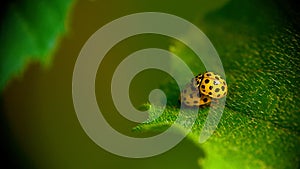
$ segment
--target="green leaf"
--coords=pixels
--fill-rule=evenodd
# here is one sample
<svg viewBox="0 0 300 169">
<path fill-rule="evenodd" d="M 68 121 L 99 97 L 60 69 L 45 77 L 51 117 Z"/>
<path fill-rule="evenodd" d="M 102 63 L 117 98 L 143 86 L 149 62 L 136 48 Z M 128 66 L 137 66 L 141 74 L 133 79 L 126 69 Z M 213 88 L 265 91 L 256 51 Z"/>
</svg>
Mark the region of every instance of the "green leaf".
<svg viewBox="0 0 300 169">
<path fill-rule="evenodd" d="M 202 168 L 226 168 L 230 169 L 249 168 L 298 168 L 300 161 L 300 139 L 299 135 L 300 131 L 299 123 L 300 119 L 300 92 L 299 88 L 300 70 L 300 42 L 296 23 L 290 20 L 291 15 L 289 6 L 279 2 L 262 1 L 244 1 L 232 0 L 222 8 L 208 15 L 200 22 L 199 26 L 206 34 L 214 44 L 222 60 L 229 89 L 224 113 L 216 131 L 208 141 L 199 145 L 204 150 L 205 156 L 199 163 Z M 179 111 L 175 99 L 171 99 L 166 110 L 158 119 L 152 119 L 161 110 L 156 106 L 151 106 L 149 120 L 135 128 L 134 131 L 144 132 L 151 131 L 163 131 L 174 123 Z M 177 42 L 170 49 L 188 63 L 195 74 L 203 72 L 204 68 L 201 63 L 197 65 L 193 61 L 191 52 L 183 45 Z M 201 108 L 199 112 L 199 116 L 194 125 L 192 133 L 188 136 L 192 141 L 197 142 L 208 112 L 208 108 Z M 163 85 L 167 94 L 174 98 L 178 98 L 179 92 L 175 89 L 173 81 Z M 282 13 L 281 9 L 289 9 Z M 176 124 L 185 129 L 184 125 Z"/>
<path fill-rule="evenodd" d="M 7 11 L 3 19 L 1 27 L 0 36 L 1 45 L 0 50 L 0 56 L 1 54 L 0 63 L 1 68 L 0 71 L 0 91 L 2 90 L 11 78 L 21 74 L 28 63 L 35 61 L 41 62 L 45 65 L 47 65 L 51 59 L 51 55 L 54 51 L 60 36 L 66 32 L 66 20 L 73 0 L 53 0 L 49 1 L 43 0 L 24 0 L 17 3 L 9 3 Z"/>
</svg>

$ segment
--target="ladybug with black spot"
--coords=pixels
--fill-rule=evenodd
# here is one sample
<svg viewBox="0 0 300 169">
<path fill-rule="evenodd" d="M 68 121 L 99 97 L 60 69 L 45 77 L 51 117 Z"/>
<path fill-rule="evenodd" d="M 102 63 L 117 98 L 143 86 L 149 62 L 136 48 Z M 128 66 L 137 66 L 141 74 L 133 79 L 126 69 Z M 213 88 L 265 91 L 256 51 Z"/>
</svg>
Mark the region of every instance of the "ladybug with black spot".
<svg viewBox="0 0 300 169">
<path fill-rule="evenodd" d="M 196 77 L 192 79 L 190 83 L 188 83 L 182 91 L 180 96 L 181 100 L 182 103 L 186 106 L 191 107 L 207 105 L 211 103 L 213 98 L 214 99 L 219 99 L 227 95 L 227 85 L 225 80 L 220 76 L 212 72 L 205 72 L 207 73 L 197 75 Z"/>
<path fill-rule="evenodd" d="M 206 72 L 205 74 L 204 72 L 203 78 L 200 85 L 199 84 L 199 89 L 202 94 L 207 95 L 213 98 L 218 98 L 218 99 L 223 97 L 226 96 L 227 92 L 227 85 L 225 80 L 220 76 L 212 72 Z"/>
</svg>

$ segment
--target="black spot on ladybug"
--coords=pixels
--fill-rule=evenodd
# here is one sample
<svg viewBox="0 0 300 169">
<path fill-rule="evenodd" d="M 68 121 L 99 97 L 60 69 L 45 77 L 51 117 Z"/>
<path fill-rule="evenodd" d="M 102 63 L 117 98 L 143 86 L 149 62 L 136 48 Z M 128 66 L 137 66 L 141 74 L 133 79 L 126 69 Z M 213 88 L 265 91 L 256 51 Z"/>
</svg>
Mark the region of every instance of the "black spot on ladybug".
<svg viewBox="0 0 300 169">
<path fill-rule="evenodd" d="M 217 97 L 220 97 L 220 94 L 218 94 Z"/>
<path fill-rule="evenodd" d="M 207 94 L 212 95 L 212 92 L 210 92 Z"/>
<path fill-rule="evenodd" d="M 215 79 L 219 80 L 219 77 L 217 76 L 216 75 Z"/>
<path fill-rule="evenodd" d="M 215 92 L 219 92 L 220 90 L 221 89 L 217 88 L 216 87 Z"/>
<path fill-rule="evenodd" d="M 198 103 L 198 101 L 194 101 L 194 103 Z"/>
<path fill-rule="evenodd" d="M 205 89 L 205 85 L 202 85 L 201 88 Z"/>
<path fill-rule="evenodd" d="M 226 85 L 225 81 L 224 80 L 223 84 Z"/>
<path fill-rule="evenodd" d="M 190 98 L 193 98 L 193 96 L 194 95 L 190 94 Z"/>
<path fill-rule="evenodd" d="M 213 86 L 210 86 L 209 89 L 212 90 L 213 88 Z"/>
<path fill-rule="evenodd" d="M 225 89 L 225 87 L 223 86 L 221 88 L 223 92 Z"/>
<path fill-rule="evenodd" d="M 205 90 L 202 90 L 202 92 L 205 92 Z"/>
<path fill-rule="evenodd" d="M 191 103 L 187 101 L 186 104 L 190 104 Z"/>
<path fill-rule="evenodd" d="M 211 76 L 211 74 L 209 73 L 205 74 L 208 76 Z"/>
<path fill-rule="evenodd" d="M 209 79 L 206 79 L 205 82 L 206 84 L 209 83 Z"/>
<path fill-rule="evenodd" d="M 203 101 L 206 102 L 209 100 L 206 98 L 204 98 Z"/>
</svg>

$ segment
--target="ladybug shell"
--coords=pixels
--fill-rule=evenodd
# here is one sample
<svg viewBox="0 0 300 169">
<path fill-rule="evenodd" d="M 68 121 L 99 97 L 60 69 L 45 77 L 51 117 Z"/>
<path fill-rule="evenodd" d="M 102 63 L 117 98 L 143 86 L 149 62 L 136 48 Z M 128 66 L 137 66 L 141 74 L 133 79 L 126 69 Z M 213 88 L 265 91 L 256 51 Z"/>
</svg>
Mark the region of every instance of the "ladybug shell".
<svg viewBox="0 0 300 169">
<path fill-rule="evenodd" d="M 196 86 L 197 82 L 197 78 L 193 78 L 191 82 L 187 84 L 181 93 L 181 101 L 184 105 L 192 107 L 195 106 L 199 106 L 207 104 L 211 102 L 211 98 L 209 96 L 201 94 L 199 91 L 198 87 Z"/>
<path fill-rule="evenodd" d="M 220 76 L 212 72 L 206 72 L 203 76 L 203 78 L 199 86 L 199 89 L 202 94 L 207 95 L 213 98 L 220 98 L 224 97 L 227 93 L 227 85 L 225 80 Z"/>
</svg>

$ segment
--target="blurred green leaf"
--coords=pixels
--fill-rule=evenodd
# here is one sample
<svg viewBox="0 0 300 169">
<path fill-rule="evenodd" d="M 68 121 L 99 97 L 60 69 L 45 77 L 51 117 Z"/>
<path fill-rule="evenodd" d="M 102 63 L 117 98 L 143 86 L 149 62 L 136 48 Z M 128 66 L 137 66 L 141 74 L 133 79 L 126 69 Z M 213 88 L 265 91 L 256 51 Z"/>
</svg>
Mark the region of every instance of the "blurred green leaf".
<svg viewBox="0 0 300 169">
<path fill-rule="evenodd" d="M 36 61 L 44 63 L 44 65 L 49 64 L 49 62 L 61 35 L 66 32 L 66 19 L 73 0 L 54 0 L 50 1 L 42 0 L 22 0 L 24 1 L 13 2 L 9 3 L 8 7 L 2 21 L 0 35 L 0 40 L 1 44 L 0 51 L 0 68 L 0 91 L 4 88 L 10 78 L 21 74 L 27 64 L 33 61 Z"/>
<path fill-rule="evenodd" d="M 206 155 L 199 163 L 204 168 L 221 168 L 225 169 L 254 168 L 298 168 L 300 160 L 300 139 L 299 135 L 300 107 L 299 86 L 300 74 L 300 52 L 299 35 L 296 24 L 290 18 L 293 14 L 290 6 L 279 1 L 244 1 L 232 0 L 222 8 L 209 14 L 200 22 L 199 26 L 206 34 L 214 44 L 222 60 L 229 88 L 225 110 L 217 129 L 208 141 L 201 145 Z M 161 110 L 157 107 L 151 107 L 149 120 L 133 129 L 136 131 L 162 131 L 174 123 L 179 111 L 176 107 L 176 99 L 171 99 L 168 107 L 158 119 L 151 119 Z M 178 42 L 169 49 L 185 60 L 192 70 L 200 70 L 194 74 L 204 72 L 202 64 L 197 65 L 190 59 L 192 54 L 186 47 Z M 199 109 L 199 116 L 193 128 L 193 132 L 188 137 L 197 142 L 208 112 L 208 108 Z M 164 87 L 167 94 L 177 99 L 179 94 L 175 84 L 171 82 Z"/>
</svg>

